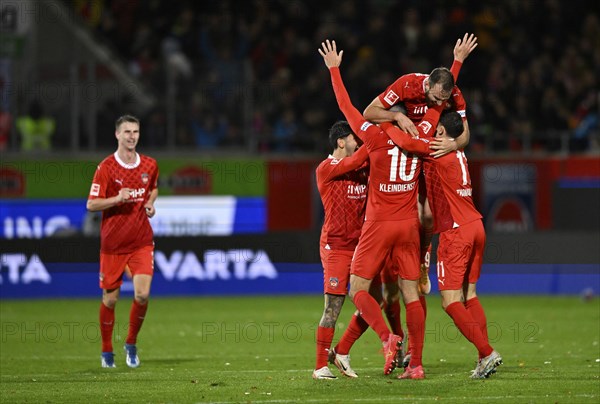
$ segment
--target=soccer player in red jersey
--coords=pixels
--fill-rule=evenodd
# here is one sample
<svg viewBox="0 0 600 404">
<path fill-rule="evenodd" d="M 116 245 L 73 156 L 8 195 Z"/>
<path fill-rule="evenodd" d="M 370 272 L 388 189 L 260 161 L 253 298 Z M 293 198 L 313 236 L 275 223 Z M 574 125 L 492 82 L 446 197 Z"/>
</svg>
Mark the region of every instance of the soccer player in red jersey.
<svg viewBox="0 0 600 404">
<path fill-rule="evenodd" d="M 433 70 L 429 75 L 417 73 L 406 74 L 400 77 L 370 103 L 363 113 L 366 119 L 376 123 L 389 122 L 396 122 L 401 129 L 413 135 L 417 135 L 418 131 L 415 125 L 422 120 L 429 107 L 441 104 L 444 108 L 457 110 L 464 119 L 464 131 L 456 140 L 451 138 L 435 139 L 430 144 L 432 155 L 436 157 L 442 156 L 459 148 L 463 148 L 468 144 L 469 136 L 468 123 L 466 119 L 466 103 L 459 88 L 453 84 L 443 70 L 438 68 Z M 426 301 L 424 295 L 430 294 L 431 286 L 429 276 L 431 247 L 431 241 L 433 233 L 433 217 L 428 203 L 424 178 L 421 172 L 418 204 L 420 224 L 420 267 L 421 273 L 419 284 L 420 300 L 426 316 L 427 310 Z M 453 50 L 454 60 L 450 70 L 455 82 L 464 61 L 477 46 L 477 38 L 472 34 L 465 34 L 462 39 L 458 39 Z M 384 289 L 388 296 L 393 295 L 397 290 L 388 271 L 384 270 Z M 393 298 L 387 300 L 393 303 L 385 308 L 392 313 L 400 313 L 400 308 Z M 406 115 L 396 108 L 403 105 Z M 404 364 L 408 364 L 409 354 L 404 359 Z"/>
<path fill-rule="evenodd" d="M 380 124 L 399 147 L 423 155 L 427 189 L 434 220 L 434 232 L 440 234 L 437 267 L 438 283 L 444 309 L 464 336 L 478 349 L 479 361 L 472 378 L 488 378 L 502 362 L 501 356 L 489 345 L 486 316 L 476 293 L 476 284 L 480 276 L 486 237 L 481 215 L 475 207 L 472 198 L 472 188 L 466 155 L 462 149 L 438 158 L 429 155 L 431 138 L 412 138 L 402 131 L 389 123 Z M 435 132 L 437 138 L 447 137 L 456 138 L 463 130 L 463 123 L 458 112 L 445 112 L 441 117 Z"/>
<path fill-rule="evenodd" d="M 333 339 L 335 326 L 344 302 L 350 274 L 350 266 L 364 220 L 368 178 L 369 173 L 366 147 L 358 148 L 358 143 L 347 121 L 338 121 L 329 130 L 329 142 L 332 148 L 332 153 L 320 163 L 316 170 L 316 179 L 325 214 L 320 240 L 320 254 L 324 272 L 324 309 L 317 331 L 317 344 L 316 365 L 312 377 L 316 379 L 331 379 L 336 378 L 331 372 L 327 365 L 331 343 Z M 356 373 L 350 368 L 348 356 L 334 354 L 332 360 L 348 377 L 357 377 Z"/>
<path fill-rule="evenodd" d="M 446 108 L 458 111 L 464 122 L 464 131 L 455 139 L 437 139 L 429 146 L 433 149 L 432 156 L 439 157 L 458 149 L 464 149 L 469 141 L 470 134 L 466 114 L 466 103 L 459 88 L 448 80 L 441 69 L 435 69 L 429 75 L 418 73 L 407 74 L 400 77 L 370 103 L 364 111 L 364 118 L 375 123 L 390 122 L 396 122 L 400 128 L 414 136 L 418 135 L 418 131 L 415 125 L 422 120 L 428 108 L 434 105 L 442 105 Z M 425 187 L 421 186 L 419 196 L 419 209 L 421 245 L 421 269 L 420 290 L 422 294 L 428 294 L 431 288 L 428 276 L 430 250 L 433 222 L 431 211 L 426 199 Z M 477 38 L 472 34 L 465 34 L 463 38 L 457 40 L 454 49 L 454 59 L 451 69 L 455 82 L 464 61 L 477 46 Z M 406 115 L 399 111 L 389 111 L 392 106 L 402 103 L 406 111 Z M 426 305 L 425 298 L 421 298 L 422 304 Z"/>
<path fill-rule="evenodd" d="M 341 78 L 339 68 L 344 51 L 338 54 L 335 42 L 327 40 L 319 50 L 330 73 L 337 102 L 354 132 L 364 143 L 369 155 L 370 173 L 366 214 L 359 241 L 352 263 L 350 281 L 350 296 L 363 318 L 375 331 L 383 342 L 385 361 L 383 374 L 390 374 L 396 366 L 396 355 L 401 348 L 402 340 L 399 336 L 391 333 L 384 320 L 379 305 L 369 293 L 371 282 L 379 273 L 390 256 L 394 267 L 399 269 L 400 284 L 406 308 L 406 322 L 413 349 L 410 365 L 414 370 L 412 378 L 424 378 L 421 360 L 424 337 L 424 312 L 418 296 L 419 262 L 419 243 L 417 205 L 418 177 L 421 163 L 419 159 L 397 147 L 379 127 L 365 120 L 358 110 L 352 105 Z M 427 121 L 436 110 L 439 118 L 439 107 L 432 110 L 418 126 L 421 134 L 426 134 L 438 121 Z"/>
<path fill-rule="evenodd" d="M 100 259 L 100 287 L 103 291 L 100 309 L 100 326 L 102 341 L 102 350 L 101 361 L 102 367 L 115 368 L 112 341 L 115 315 L 114 308 L 119 297 L 124 271 L 132 275 L 135 296 L 131 307 L 129 328 L 125 346 L 126 362 L 129 367 L 137 367 L 140 363 L 137 353 L 136 340 L 146 314 L 153 271 L 153 255 L 154 249 L 153 232 L 148 219 L 155 215 L 154 203 L 158 195 L 157 183 L 158 177 L 158 167 L 155 159 L 136 153 L 136 147 L 140 135 L 138 119 L 128 114 L 117 119 L 115 135 L 118 143 L 117 151 L 106 158 L 99 164 L 95 173 L 86 207 L 90 211 L 102 211 Z"/>
</svg>

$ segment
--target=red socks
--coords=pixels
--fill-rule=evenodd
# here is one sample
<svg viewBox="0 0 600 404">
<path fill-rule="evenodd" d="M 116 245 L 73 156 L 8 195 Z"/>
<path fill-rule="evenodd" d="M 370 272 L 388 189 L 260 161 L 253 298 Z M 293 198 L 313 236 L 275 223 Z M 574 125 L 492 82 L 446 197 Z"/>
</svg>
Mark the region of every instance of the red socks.
<svg viewBox="0 0 600 404">
<path fill-rule="evenodd" d="M 347 355 L 353 345 L 369 327 L 368 323 L 359 315 L 354 314 L 349 324 L 342 337 L 338 343 L 335 348 L 336 353 L 343 355 Z"/>
<path fill-rule="evenodd" d="M 360 290 L 355 295 L 353 300 L 355 305 L 363 318 L 378 335 L 383 343 L 388 340 L 390 331 L 385 322 L 379 305 L 375 299 L 366 291 Z"/>
<path fill-rule="evenodd" d="M 411 356 L 410 365 L 411 367 L 422 366 L 422 353 L 424 341 L 425 329 L 425 319 L 421 301 L 414 301 L 405 305 L 406 307 L 406 320 L 409 337 L 410 349 Z"/>
<path fill-rule="evenodd" d="M 99 317 L 100 329 L 102 341 L 102 352 L 113 352 L 112 337 L 114 325 L 115 317 L 114 308 L 109 308 L 102 303 L 101 304 L 99 312 Z"/>
<path fill-rule="evenodd" d="M 480 326 L 473 318 L 461 302 L 455 302 L 446 307 L 446 311 L 450 316 L 459 330 L 470 342 L 474 344 L 478 351 L 480 358 L 488 356 L 493 350 L 488 341 L 483 335 L 481 331 Z"/>
<path fill-rule="evenodd" d="M 316 360 L 316 364 L 315 369 L 319 369 L 327 365 L 328 361 L 328 351 L 330 348 L 333 338 L 335 329 L 319 326 L 317 330 L 317 343 Z"/>
<path fill-rule="evenodd" d="M 487 320 L 483 308 L 478 299 L 478 297 L 475 297 L 466 301 L 465 306 L 467 310 L 471 316 L 479 325 L 481 331 L 485 340 L 485 341 L 489 343 L 487 328 Z"/>
<path fill-rule="evenodd" d="M 127 344 L 136 344 L 137 336 L 141 327 L 143 323 L 148 306 L 148 304 L 143 305 L 139 304 L 134 298 L 131 308 L 130 313 L 130 320 L 128 334 L 126 341 Z"/>
</svg>

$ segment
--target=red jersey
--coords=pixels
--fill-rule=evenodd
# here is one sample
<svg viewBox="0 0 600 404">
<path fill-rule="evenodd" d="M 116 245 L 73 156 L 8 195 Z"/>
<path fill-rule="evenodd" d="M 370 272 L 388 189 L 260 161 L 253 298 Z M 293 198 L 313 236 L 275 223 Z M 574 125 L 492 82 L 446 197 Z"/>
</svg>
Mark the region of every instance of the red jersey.
<svg viewBox="0 0 600 404">
<path fill-rule="evenodd" d="M 409 119 L 415 123 L 421 121 L 428 109 L 425 91 L 424 81 L 430 76 L 426 74 L 416 73 L 412 73 L 401 76 L 384 91 L 378 97 L 386 109 L 387 109 L 399 103 L 403 103 L 406 110 L 406 114 Z M 459 88 L 454 86 L 450 97 L 445 104 L 445 108 L 457 111 L 464 120 L 466 119 L 466 102 Z M 456 80 L 458 73 L 456 69 L 460 70 L 460 65 L 457 69 L 454 63 L 451 70 Z"/>
<path fill-rule="evenodd" d="M 418 175 L 421 170 L 421 161 L 417 156 L 403 150 L 396 145 L 381 128 L 365 120 L 358 110 L 352 105 L 341 78 L 339 68 L 333 67 L 330 71 L 334 90 L 338 104 L 355 133 L 362 139 L 369 153 L 370 167 L 370 175 L 367 205 L 365 221 L 396 221 L 417 218 Z M 437 123 L 421 122 L 417 128 L 427 134 Z"/>
<path fill-rule="evenodd" d="M 368 156 L 366 148 L 361 147 L 350 157 L 343 158 L 338 160 L 330 156 L 319 164 L 316 170 L 316 178 L 318 188 L 325 213 L 325 217 L 321 232 L 320 243 L 321 247 L 337 250 L 344 250 L 353 251 L 357 245 L 364 219 L 369 169 L 365 164 Z"/>
<path fill-rule="evenodd" d="M 436 159 L 430 156 L 429 142 L 433 138 L 412 138 L 391 125 L 383 125 L 390 137 L 402 147 L 413 152 L 421 154 L 424 159 L 424 168 L 428 197 L 434 220 L 434 232 L 439 233 L 471 222 L 483 218 L 475 207 L 472 198 L 472 191 L 471 182 L 466 155 L 463 150 L 458 150 Z"/>
<path fill-rule="evenodd" d="M 153 232 L 146 214 L 144 206 L 150 197 L 151 191 L 157 188 L 158 168 L 156 161 L 149 157 L 137 154 L 136 162 L 132 164 L 125 164 L 116 153 L 104 159 L 97 167 L 88 199 L 103 198 L 109 198 L 117 195 L 122 187 L 132 189 L 132 196 L 130 200 L 105 210 L 102 212 L 101 233 L 101 252 L 115 254 L 123 254 L 132 252 L 144 246 L 153 245 Z"/>
</svg>

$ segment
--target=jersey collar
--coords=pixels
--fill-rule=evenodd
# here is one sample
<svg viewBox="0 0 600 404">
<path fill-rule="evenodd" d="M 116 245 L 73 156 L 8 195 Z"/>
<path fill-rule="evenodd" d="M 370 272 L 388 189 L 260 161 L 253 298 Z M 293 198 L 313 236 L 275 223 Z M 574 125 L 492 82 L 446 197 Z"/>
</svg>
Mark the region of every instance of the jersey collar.
<svg viewBox="0 0 600 404">
<path fill-rule="evenodd" d="M 140 164 L 141 160 L 140 156 L 136 151 L 136 160 L 134 163 L 128 164 L 122 161 L 119 157 L 117 151 L 116 153 L 115 151 L 114 156 L 117 162 L 123 167 L 127 169 L 132 169 L 137 168 Z"/>
</svg>

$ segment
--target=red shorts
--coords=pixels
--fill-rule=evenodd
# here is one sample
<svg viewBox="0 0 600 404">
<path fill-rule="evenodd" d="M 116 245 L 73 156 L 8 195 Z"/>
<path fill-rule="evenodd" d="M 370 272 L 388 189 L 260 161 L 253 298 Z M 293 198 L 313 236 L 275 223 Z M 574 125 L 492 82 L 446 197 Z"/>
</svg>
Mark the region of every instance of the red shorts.
<svg viewBox="0 0 600 404">
<path fill-rule="evenodd" d="M 399 221 L 368 221 L 364 223 L 354 258 L 352 262 L 351 273 L 366 279 L 372 279 L 379 274 L 385 265 L 389 256 L 391 260 L 392 266 L 398 268 L 398 276 L 403 279 L 416 280 L 420 277 L 419 262 L 419 222 L 418 218 Z"/>
<path fill-rule="evenodd" d="M 324 249 L 326 248 L 320 246 L 320 255 L 324 273 L 324 293 L 336 295 L 346 295 L 347 291 L 350 273 L 350 267 L 354 251 Z"/>
<path fill-rule="evenodd" d="M 458 290 L 462 289 L 464 283 L 476 283 L 480 276 L 483 259 L 486 237 L 484 228 L 481 220 L 477 220 L 472 222 L 450 230 L 445 231 L 440 233 L 438 250 L 437 251 L 437 273 L 439 290 Z"/>
<path fill-rule="evenodd" d="M 154 246 L 144 246 L 137 250 L 126 254 L 114 254 L 100 253 L 100 288 L 110 290 L 119 288 L 122 283 L 123 275 L 127 267 L 128 272 L 132 277 L 136 275 L 143 274 L 153 276 L 154 261 L 153 258 L 154 250 Z"/>
</svg>

